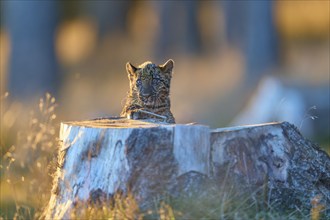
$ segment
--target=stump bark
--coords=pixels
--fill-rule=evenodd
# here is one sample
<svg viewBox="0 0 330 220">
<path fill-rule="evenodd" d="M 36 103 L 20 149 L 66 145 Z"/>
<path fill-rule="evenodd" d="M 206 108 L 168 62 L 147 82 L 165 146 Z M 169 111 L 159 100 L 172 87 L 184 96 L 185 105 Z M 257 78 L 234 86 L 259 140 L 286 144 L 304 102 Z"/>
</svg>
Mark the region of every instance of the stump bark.
<svg viewBox="0 0 330 220">
<path fill-rule="evenodd" d="M 47 219 L 55 219 L 68 218 L 76 202 L 92 200 L 101 195 L 105 197 L 111 197 L 117 192 L 132 192 L 142 209 L 147 209 L 155 198 L 160 198 L 165 195 L 176 196 L 184 193 L 197 192 L 206 186 L 217 187 L 228 181 L 239 186 L 267 186 L 269 200 L 280 205 L 310 209 L 312 200 L 317 197 L 319 203 L 326 207 L 330 205 L 330 157 L 315 145 L 303 138 L 297 129 L 289 123 L 276 123 L 239 127 L 217 129 L 213 130 L 206 126 L 202 125 L 163 124 L 119 118 L 74 122 L 61 123 L 60 138 L 63 142 L 59 151 L 58 162 L 59 166 L 55 175 L 52 194 L 43 216 Z"/>
</svg>

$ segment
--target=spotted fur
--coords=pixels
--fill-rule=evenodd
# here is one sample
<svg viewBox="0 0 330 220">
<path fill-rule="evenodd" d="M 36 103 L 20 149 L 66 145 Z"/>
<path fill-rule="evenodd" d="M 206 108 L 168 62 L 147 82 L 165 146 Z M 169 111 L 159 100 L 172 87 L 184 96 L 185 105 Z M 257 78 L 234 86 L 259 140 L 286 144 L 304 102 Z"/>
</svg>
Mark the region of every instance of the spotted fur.
<svg viewBox="0 0 330 220">
<path fill-rule="evenodd" d="M 164 65 L 156 65 L 148 61 L 135 68 L 131 63 L 126 63 L 126 68 L 128 75 L 130 85 L 130 89 L 127 96 L 126 103 L 121 113 L 121 116 L 133 119 L 152 119 L 158 121 L 164 121 L 168 123 L 175 123 L 175 120 L 170 110 L 170 85 L 172 76 L 172 72 L 174 64 L 173 60 L 169 59 Z"/>
</svg>

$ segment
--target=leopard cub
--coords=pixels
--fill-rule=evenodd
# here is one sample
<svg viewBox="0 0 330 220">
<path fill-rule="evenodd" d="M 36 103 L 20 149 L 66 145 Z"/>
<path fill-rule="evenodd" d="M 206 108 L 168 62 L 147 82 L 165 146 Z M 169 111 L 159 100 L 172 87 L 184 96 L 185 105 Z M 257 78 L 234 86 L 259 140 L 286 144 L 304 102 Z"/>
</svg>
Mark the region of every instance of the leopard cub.
<svg viewBox="0 0 330 220">
<path fill-rule="evenodd" d="M 126 65 L 130 87 L 126 101 L 126 103 L 120 115 L 122 117 L 126 117 L 130 119 L 151 119 L 157 121 L 161 121 L 169 123 L 175 123 L 175 120 L 170 110 L 170 85 L 172 76 L 172 72 L 174 64 L 173 60 L 169 59 L 164 65 L 156 65 L 148 61 L 136 67 L 128 62 Z"/>
</svg>

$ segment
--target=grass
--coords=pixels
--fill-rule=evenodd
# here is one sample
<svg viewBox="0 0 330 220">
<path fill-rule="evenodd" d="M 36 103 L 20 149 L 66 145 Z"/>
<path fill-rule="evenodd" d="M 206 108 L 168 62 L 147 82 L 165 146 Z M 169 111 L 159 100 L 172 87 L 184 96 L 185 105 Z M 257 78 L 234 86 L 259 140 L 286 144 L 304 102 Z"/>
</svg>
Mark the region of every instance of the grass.
<svg viewBox="0 0 330 220">
<path fill-rule="evenodd" d="M 55 167 L 57 147 L 58 147 L 57 130 L 54 121 L 56 118 L 55 110 L 57 105 L 54 97 L 47 93 L 39 102 L 37 108 L 30 111 L 27 119 L 25 116 L 27 109 L 16 109 L 15 113 L 10 113 L 16 103 L 8 104 L 5 100 L 1 100 L 2 114 L 3 121 L 1 125 L 1 197 L 0 215 L 4 218 L 29 219 L 36 217 L 43 206 L 48 201 L 49 197 L 52 179 L 50 175 Z M 14 138 L 10 135 L 7 136 L 8 133 L 16 133 L 18 137 Z"/>
<path fill-rule="evenodd" d="M 12 104 L 6 103 L 6 95 L 1 98 L 2 115 L 1 134 L 1 192 L 0 219 L 39 219 L 43 209 L 48 202 L 50 197 L 52 178 L 51 174 L 55 172 L 57 159 L 56 155 L 59 144 L 57 137 L 58 131 L 56 117 L 56 100 L 49 93 L 41 98 L 37 107 L 30 111 L 27 119 L 21 117 L 26 109 L 17 110 Z M 129 193 L 127 195 L 117 194 L 108 199 L 96 202 L 75 202 L 75 207 L 70 214 L 70 218 L 75 219 L 158 219 L 162 220 L 185 219 L 311 219 L 315 220 L 324 218 L 321 213 L 324 207 L 315 206 L 312 210 L 305 212 L 298 209 L 285 212 L 278 209 L 265 198 L 263 188 L 246 193 L 242 193 L 234 187 L 224 186 L 219 189 L 206 189 L 204 195 L 196 195 L 175 197 L 167 196 L 165 199 L 154 201 L 154 206 L 147 210 L 141 210 L 133 195 Z M 20 126 L 17 122 L 23 122 Z M 15 138 L 13 134 L 18 134 Z"/>
<path fill-rule="evenodd" d="M 147 210 L 140 210 L 138 204 L 132 194 L 125 195 L 119 194 L 115 194 L 112 198 L 107 201 L 93 203 L 85 202 L 78 202 L 73 210 L 70 214 L 70 219 L 158 219 L 163 220 L 186 219 L 240 219 L 244 220 L 249 219 L 268 219 L 272 220 L 283 219 L 314 219 L 312 220 L 323 219 L 320 209 L 315 212 L 306 213 L 300 210 L 288 211 L 284 212 L 277 209 L 263 199 L 262 188 L 250 193 L 242 194 L 232 188 L 232 190 L 211 190 L 202 196 L 196 194 L 190 197 L 182 196 L 174 198 L 168 197 L 164 200 L 154 201 L 154 206 Z"/>
</svg>

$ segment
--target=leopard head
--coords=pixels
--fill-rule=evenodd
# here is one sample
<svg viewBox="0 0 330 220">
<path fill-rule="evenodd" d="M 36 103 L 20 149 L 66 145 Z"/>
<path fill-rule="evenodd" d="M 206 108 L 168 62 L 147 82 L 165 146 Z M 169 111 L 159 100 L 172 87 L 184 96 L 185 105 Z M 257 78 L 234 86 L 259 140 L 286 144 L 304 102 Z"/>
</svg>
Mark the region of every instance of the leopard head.
<svg viewBox="0 0 330 220">
<path fill-rule="evenodd" d="M 136 67 L 129 62 L 126 64 L 126 68 L 130 84 L 130 96 L 137 100 L 143 107 L 150 108 L 156 108 L 161 106 L 165 106 L 169 100 L 170 85 L 174 63 L 170 58 L 165 64 L 161 65 L 156 65 L 148 61 Z"/>
</svg>

